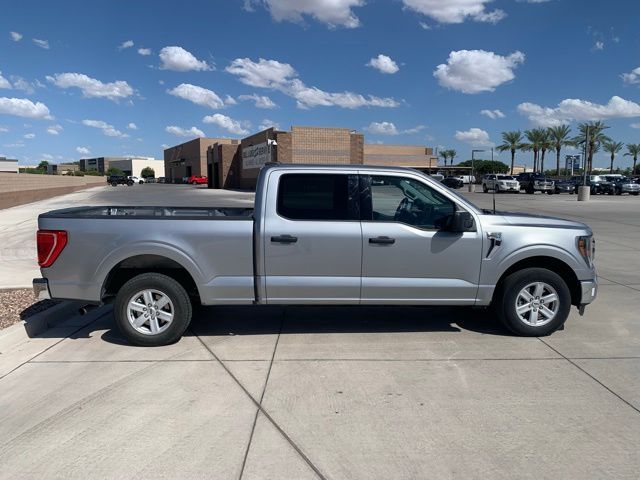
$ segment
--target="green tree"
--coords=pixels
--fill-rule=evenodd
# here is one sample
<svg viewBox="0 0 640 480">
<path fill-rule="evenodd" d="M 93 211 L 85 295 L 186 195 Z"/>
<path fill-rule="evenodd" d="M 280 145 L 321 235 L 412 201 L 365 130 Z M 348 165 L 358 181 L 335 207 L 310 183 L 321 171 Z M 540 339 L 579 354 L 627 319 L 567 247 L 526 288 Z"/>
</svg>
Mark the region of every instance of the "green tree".
<svg viewBox="0 0 640 480">
<path fill-rule="evenodd" d="M 553 142 L 550 134 L 548 129 L 544 129 L 541 133 L 540 152 L 540 160 L 539 171 L 544 172 L 544 165 L 545 155 L 547 150 L 553 149 Z"/>
<path fill-rule="evenodd" d="M 146 178 L 155 178 L 155 172 L 153 168 L 149 167 L 146 167 L 141 170 L 141 177 Z"/>
<path fill-rule="evenodd" d="M 633 160 L 633 166 L 631 172 L 632 176 L 636 174 L 636 166 L 638 157 L 640 154 L 640 144 L 627 144 L 627 153 L 624 154 L 624 156 L 632 156 Z"/>
<path fill-rule="evenodd" d="M 457 156 L 457 151 L 454 149 L 449 149 L 448 151 L 448 155 L 450 159 L 450 164 L 453 165 L 454 158 Z"/>
<path fill-rule="evenodd" d="M 624 146 L 624 142 L 617 142 L 612 140 L 610 141 L 605 141 L 602 145 L 604 150 L 610 154 L 610 173 L 613 173 L 613 166 L 615 158 L 616 153 L 620 152 Z"/>
<path fill-rule="evenodd" d="M 509 166 L 502 162 L 495 160 L 473 160 L 473 166 L 476 174 L 480 176 L 487 174 L 494 173 L 499 173 L 503 174 L 509 172 Z M 459 166 L 468 167 L 472 167 L 472 160 L 467 160 L 458 164 Z"/>
<path fill-rule="evenodd" d="M 117 175 L 121 176 L 125 174 L 124 173 L 122 170 L 115 167 L 110 167 L 106 172 L 107 175 Z"/>
<path fill-rule="evenodd" d="M 534 128 L 536 129 L 526 130 L 525 135 L 527 142 L 522 145 L 521 148 L 524 151 L 532 151 L 534 155 L 533 158 L 533 171 L 536 172 L 540 169 L 538 169 L 539 154 L 543 144 L 545 140 L 546 134 L 545 130 L 541 128 Z"/>
<path fill-rule="evenodd" d="M 502 132 L 503 143 L 497 147 L 499 151 L 511 151 L 511 164 L 510 173 L 513 174 L 514 170 L 515 159 L 515 155 L 516 151 L 522 148 L 522 143 L 523 139 L 521 131 L 511 131 L 507 132 Z"/>
<path fill-rule="evenodd" d="M 567 146 L 573 145 L 574 143 L 569 137 L 571 130 L 568 125 L 561 125 L 557 126 L 551 127 L 548 130 L 551 141 L 553 145 L 552 149 L 556 152 L 556 175 L 560 176 L 560 163 L 561 153 L 562 147 Z"/>
<path fill-rule="evenodd" d="M 447 160 L 449 156 L 449 150 L 442 150 L 439 152 L 439 156 L 443 158 L 444 162 L 444 166 L 448 165 L 447 164 Z"/>
<path fill-rule="evenodd" d="M 49 162 L 45 160 L 42 160 L 38 165 L 37 170 L 47 170 L 48 166 L 49 166 Z"/>
<path fill-rule="evenodd" d="M 584 145 L 586 141 L 586 132 L 588 127 L 589 133 L 589 143 L 587 146 L 587 172 L 591 172 L 593 164 L 593 155 L 599 150 L 601 143 L 612 140 L 604 134 L 604 129 L 610 128 L 601 121 L 595 121 L 597 122 L 580 123 L 578 129 L 579 127 L 580 134 L 574 137 L 575 144 Z"/>
</svg>

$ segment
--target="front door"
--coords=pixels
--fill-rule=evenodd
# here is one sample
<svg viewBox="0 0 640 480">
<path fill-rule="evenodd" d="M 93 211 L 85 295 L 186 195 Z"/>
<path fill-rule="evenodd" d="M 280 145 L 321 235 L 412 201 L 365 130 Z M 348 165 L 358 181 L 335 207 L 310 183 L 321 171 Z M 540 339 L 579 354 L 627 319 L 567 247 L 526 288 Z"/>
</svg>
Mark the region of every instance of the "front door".
<svg viewBox="0 0 640 480">
<path fill-rule="evenodd" d="M 362 304 L 391 304 L 395 303 L 471 305 L 475 303 L 478 286 L 481 260 L 482 239 L 480 231 L 457 233 L 440 230 L 443 221 L 457 209 L 462 208 L 449 198 L 416 177 L 390 174 L 377 176 L 365 176 L 360 179 L 365 186 L 370 183 L 371 196 L 363 201 L 363 218 Z"/>
<path fill-rule="evenodd" d="M 272 172 L 276 177 L 276 181 L 269 180 L 268 185 L 277 185 L 277 189 L 268 191 L 263 240 L 265 282 L 267 303 L 335 303 L 357 304 L 360 299 L 361 256 L 362 250 L 361 225 L 359 220 L 358 179 L 356 172 L 350 172 L 326 174 L 321 170 L 316 173 L 304 169 L 297 173 Z"/>
</svg>

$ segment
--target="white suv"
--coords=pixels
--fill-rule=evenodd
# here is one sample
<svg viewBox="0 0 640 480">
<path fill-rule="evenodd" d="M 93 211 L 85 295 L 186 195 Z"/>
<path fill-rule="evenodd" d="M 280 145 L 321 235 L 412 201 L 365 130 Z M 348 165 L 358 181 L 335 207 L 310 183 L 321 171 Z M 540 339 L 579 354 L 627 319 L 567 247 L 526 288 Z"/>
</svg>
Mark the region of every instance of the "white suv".
<svg viewBox="0 0 640 480">
<path fill-rule="evenodd" d="M 489 174 L 483 176 L 482 183 L 483 192 L 488 192 L 489 190 L 493 190 L 497 193 L 502 192 L 513 192 L 518 193 L 520 190 L 520 184 L 515 178 L 509 175 Z"/>
</svg>

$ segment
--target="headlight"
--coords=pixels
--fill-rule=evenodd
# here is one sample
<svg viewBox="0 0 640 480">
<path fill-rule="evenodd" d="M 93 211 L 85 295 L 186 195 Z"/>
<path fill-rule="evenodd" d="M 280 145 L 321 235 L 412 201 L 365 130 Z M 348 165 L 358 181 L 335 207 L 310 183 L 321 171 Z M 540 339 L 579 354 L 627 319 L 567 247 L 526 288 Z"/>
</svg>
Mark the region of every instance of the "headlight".
<svg viewBox="0 0 640 480">
<path fill-rule="evenodd" d="M 577 246 L 578 250 L 585 261 L 587 265 L 591 267 L 595 258 L 595 241 L 592 236 L 578 236 L 577 239 Z"/>
</svg>

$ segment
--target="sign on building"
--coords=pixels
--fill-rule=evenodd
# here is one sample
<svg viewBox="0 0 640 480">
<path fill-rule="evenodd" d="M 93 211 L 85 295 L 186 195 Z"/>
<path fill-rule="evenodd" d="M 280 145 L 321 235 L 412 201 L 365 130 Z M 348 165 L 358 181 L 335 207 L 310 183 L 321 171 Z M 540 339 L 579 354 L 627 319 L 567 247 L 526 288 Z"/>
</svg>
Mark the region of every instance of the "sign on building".
<svg viewBox="0 0 640 480">
<path fill-rule="evenodd" d="M 271 147 L 266 142 L 255 145 L 242 148 L 242 160 L 243 169 L 247 169 L 260 168 L 266 163 L 271 161 Z"/>
</svg>

